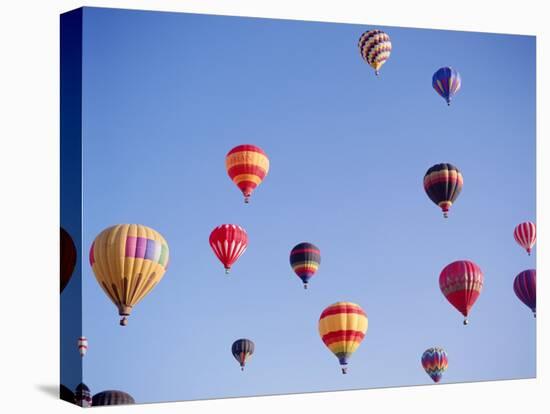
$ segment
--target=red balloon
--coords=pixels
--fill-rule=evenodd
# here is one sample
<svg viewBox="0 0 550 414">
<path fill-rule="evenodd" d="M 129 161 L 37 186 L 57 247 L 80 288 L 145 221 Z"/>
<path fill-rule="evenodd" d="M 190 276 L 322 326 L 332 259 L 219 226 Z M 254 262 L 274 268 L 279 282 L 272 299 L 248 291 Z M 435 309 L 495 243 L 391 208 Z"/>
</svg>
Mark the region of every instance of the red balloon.
<svg viewBox="0 0 550 414">
<path fill-rule="evenodd" d="M 442 271 L 439 279 L 440 289 L 449 302 L 460 312 L 465 316 L 464 325 L 468 324 L 468 315 L 470 311 L 480 294 L 483 286 L 483 274 L 479 266 L 472 262 L 467 260 L 460 260 L 447 265 Z"/>
<path fill-rule="evenodd" d="M 248 237 L 246 231 L 240 226 L 233 224 L 222 224 L 213 230 L 210 235 L 209 242 L 212 249 L 225 268 L 227 275 L 231 267 L 244 252 L 248 245 Z"/>
<path fill-rule="evenodd" d="M 76 247 L 73 240 L 67 231 L 61 227 L 60 230 L 60 293 L 64 290 L 70 280 L 74 270 L 76 264 L 77 254 Z"/>
<path fill-rule="evenodd" d="M 515 227 L 514 232 L 514 237 L 517 243 L 527 251 L 529 256 L 533 247 L 536 241 L 536 225 L 531 222 L 524 222 Z"/>
</svg>

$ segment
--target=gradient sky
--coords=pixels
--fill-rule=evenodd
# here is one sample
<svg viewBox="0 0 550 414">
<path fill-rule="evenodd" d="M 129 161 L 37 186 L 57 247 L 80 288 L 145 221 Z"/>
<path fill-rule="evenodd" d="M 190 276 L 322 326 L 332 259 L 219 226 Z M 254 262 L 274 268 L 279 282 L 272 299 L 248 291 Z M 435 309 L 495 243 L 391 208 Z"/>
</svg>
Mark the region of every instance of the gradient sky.
<svg viewBox="0 0 550 414">
<path fill-rule="evenodd" d="M 83 331 L 91 346 L 84 360 L 84 382 L 95 392 L 112 388 L 125 390 L 142 402 L 428 384 L 431 380 L 420 366 L 420 354 L 430 346 L 443 346 L 449 354 L 449 367 L 443 383 L 535 377 L 535 322 L 529 310 L 515 296 L 511 285 L 516 274 L 535 265 L 535 256 L 528 257 L 511 235 L 517 222 L 535 219 L 535 37 L 386 27 L 86 8 L 84 12 L 83 71 Z M 159 231 L 169 242 L 171 258 L 168 272 L 153 292 L 134 308 L 128 327 L 120 327 L 116 308 L 99 288 L 87 260 L 88 248 L 100 230 L 117 223 L 142 223 Z M 324 307 L 341 300 L 359 303 L 370 317 L 366 338 L 351 360 L 347 376 L 341 375 L 338 362 L 320 340 L 316 325 Z M 440 293 L 438 279 L 443 266 L 459 258 L 475 261 L 485 273 L 485 287 L 465 328 L 461 316 Z M 263 147 L 271 161 L 271 170 L 248 204 L 225 173 L 224 157 L 232 147 L 248 142 Z M 423 191 L 422 180 L 427 168 L 442 161 L 457 165 L 464 175 L 464 188 L 446 221 Z M 227 277 L 207 242 L 211 229 L 222 223 L 239 223 L 249 232 L 250 246 Z M 394 50 L 378 78 L 361 58 L 356 44 L 362 32 L 378 27 L 390 34 Z M 288 251 L 301 241 L 313 242 L 321 249 L 322 263 L 307 292 L 289 267 Z M 462 75 L 462 89 L 449 108 L 431 87 L 432 72 L 445 65 L 455 66 Z M 233 340 L 247 336 L 256 343 L 256 352 L 243 374 L 229 351 Z M 76 348 L 76 338 L 61 338 L 66 343 Z M 64 295 L 79 287 L 73 280 Z"/>
</svg>

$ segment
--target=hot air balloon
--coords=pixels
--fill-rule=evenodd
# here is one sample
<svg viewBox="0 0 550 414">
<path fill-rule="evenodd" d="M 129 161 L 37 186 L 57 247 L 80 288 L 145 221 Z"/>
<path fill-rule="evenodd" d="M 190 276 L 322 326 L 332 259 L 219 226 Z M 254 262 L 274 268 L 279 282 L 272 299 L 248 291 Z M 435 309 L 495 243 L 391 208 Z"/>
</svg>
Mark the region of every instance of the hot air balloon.
<svg viewBox="0 0 550 414">
<path fill-rule="evenodd" d="M 514 291 L 517 297 L 528 307 L 532 310 L 534 317 L 536 317 L 536 269 L 530 269 L 520 272 L 516 277 L 513 285 Z"/>
<path fill-rule="evenodd" d="M 60 231 L 60 293 L 62 293 L 72 276 L 76 263 L 76 258 L 77 254 L 75 245 L 71 237 L 66 230 L 65 231 L 61 226 Z"/>
<path fill-rule="evenodd" d="M 337 302 L 326 308 L 322 313 L 319 320 L 319 333 L 322 340 L 329 349 L 338 359 L 342 369 L 343 374 L 347 374 L 347 365 L 351 356 L 359 346 L 364 338 L 368 327 L 368 320 L 366 314 L 359 305 L 349 302 Z"/>
<path fill-rule="evenodd" d="M 536 241 L 536 225 L 531 222 L 524 222 L 516 226 L 514 232 L 514 237 L 517 243 L 527 251 L 529 256 L 533 247 Z"/>
<path fill-rule="evenodd" d="M 232 149 L 226 156 L 226 166 L 227 172 L 232 181 L 236 184 L 243 194 L 245 203 L 249 203 L 249 198 L 256 187 L 263 181 L 269 170 L 270 162 L 265 152 L 260 148 L 253 145 L 247 144 L 245 145 L 240 145 Z"/>
<path fill-rule="evenodd" d="M 94 395 L 92 401 L 92 406 L 99 406 L 120 405 L 135 404 L 135 400 L 132 396 L 125 392 L 116 390 L 107 390 Z"/>
<path fill-rule="evenodd" d="M 389 35 L 380 30 L 371 30 L 362 34 L 359 40 L 358 46 L 362 57 L 375 71 L 377 77 L 382 66 L 390 57 L 392 46 Z"/>
<path fill-rule="evenodd" d="M 60 394 L 59 392 L 60 399 L 74 404 L 75 402 L 75 398 L 74 394 L 69 388 L 62 384 L 60 384 Z"/>
<path fill-rule="evenodd" d="M 444 349 L 437 347 L 433 347 L 426 350 L 423 354 L 421 358 L 421 362 L 423 367 L 427 374 L 431 377 L 434 382 L 438 383 L 441 379 L 443 373 L 447 370 L 448 364 L 448 360 L 447 355 Z"/>
<path fill-rule="evenodd" d="M 454 68 L 450 67 L 442 67 L 435 72 L 432 78 L 432 85 L 435 90 L 440 96 L 444 98 L 449 106 L 454 96 L 459 90 L 461 86 L 461 77 L 459 73 Z"/>
<path fill-rule="evenodd" d="M 440 163 L 429 168 L 424 177 L 424 188 L 429 198 L 442 209 L 444 217 L 447 218 L 449 210 L 457 198 L 461 191 L 463 186 L 463 178 L 461 172 L 454 165 L 447 163 Z"/>
<path fill-rule="evenodd" d="M 306 241 L 295 246 L 290 253 L 290 264 L 295 273 L 302 281 L 305 289 L 307 289 L 309 280 L 317 271 L 321 261 L 320 250 L 314 245 Z"/>
<path fill-rule="evenodd" d="M 220 261 L 224 266 L 226 274 L 229 274 L 231 267 L 245 251 L 248 245 L 248 237 L 246 231 L 240 226 L 233 224 L 222 224 L 214 229 L 211 233 L 209 239 L 210 246 Z"/>
<path fill-rule="evenodd" d="M 76 388 L 74 395 L 75 395 L 75 400 L 76 404 L 82 407 L 91 407 L 92 405 L 92 395 L 90 390 L 84 383 L 80 383 Z"/>
<path fill-rule="evenodd" d="M 464 315 L 464 325 L 468 324 L 468 316 L 470 311 L 480 294 L 483 286 L 483 274 L 479 266 L 472 262 L 467 260 L 460 260 L 447 265 L 442 271 L 439 278 L 440 289 L 449 302 L 460 312 Z"/>
<path fill-rule="evenodd" d="M 78 338 L 77 347 L 78 345 L 78 350 L 80 354 L 81 357 L 84 357 L 86 355 L 88 348 L 88 340 L 86 337 L 82 336 Z"/>
<path fill-rule="evenodd" d="M 169 250 L 165 239 L 156 231 L 146 226 L 134 224 L 121 224 L 107 228 L 96 237 L 90 249 L 90 262 L 97 280 L 104 291 L 117 307 L 121 318 L 120 325 L 125 326 L 133 307 L 149 293 L 164 276 L 169 260 Z"/>
<path fill-rule="evenodd" d="M 248 339 L 243 338 L 235 341 L 232 345 L 231 351 L 234 357 L 240 365 L 242 371 L 243 371 L 246 363 L 251 357 L 253 355 L 255 347 L 254 342 Z"/>
</svg>

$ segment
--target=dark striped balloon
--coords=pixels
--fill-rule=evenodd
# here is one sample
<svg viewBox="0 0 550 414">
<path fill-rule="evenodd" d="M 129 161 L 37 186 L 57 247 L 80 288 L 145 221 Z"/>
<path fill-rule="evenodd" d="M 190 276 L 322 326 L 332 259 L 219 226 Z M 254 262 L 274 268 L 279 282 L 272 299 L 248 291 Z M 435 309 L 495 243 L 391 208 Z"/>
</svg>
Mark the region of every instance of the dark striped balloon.
<svg viewBox="0 0 550 414">
<path fill-rule="evenodd" d="M 234 357 L 239 364 L 242 370 L 244 370 L 245 364 L 250 358 L 254 352 L 255 347 L 254 342 L 246 338 L 242 338 L 235 341 L 232 345 L 231 351 Z"/>
<path fill-rule="evenodd" d="M 536 269 L 530 269 L 522 272 L 517 275 L 514 281 L 513 287 L 516 295 L 524 304 L 532 310 L 534 317 L 536 317 Z"/>
<path fill-rule="evenodd" d="M 132 396 L 125 392 L 117 390 L 106 390 L 94 395 L 92 401 L 92 406 L 101 406 L 118 405 L 122 405 L 135 404 L 135 400 Z"/>
<path fill-rule="evenodd" d="M 290 264 L 296 274 L 302 281 L 304 285 L 304 289 L 307 289 L 309 279 L 314 276 L 318 269 L 321 261 L 320 250 L 313 243 L 304 242 L 297 245 L 291 250 L 290 257 Z"/>
<path fill-rule="evenodd" d="M 463 178 L 461 173 L 457 167 L 448 163 L 440 163 L 429 168 L 424 177 L 424 188 L 429 198 L 442 209 L 444 217 L 447 218 L 449 210 L 457 198 L 461 191 L 463 186 Z"/>
<path fill-rule="evenodd" d="M 91 407 L 92 405 L 92 395 L 89 387 L 85 385 L 87 384 L 81 383 L 76 387 L 74 394 L 75 396 L 75 400 L 76 404 L 82 407 Z"/>
</svg>

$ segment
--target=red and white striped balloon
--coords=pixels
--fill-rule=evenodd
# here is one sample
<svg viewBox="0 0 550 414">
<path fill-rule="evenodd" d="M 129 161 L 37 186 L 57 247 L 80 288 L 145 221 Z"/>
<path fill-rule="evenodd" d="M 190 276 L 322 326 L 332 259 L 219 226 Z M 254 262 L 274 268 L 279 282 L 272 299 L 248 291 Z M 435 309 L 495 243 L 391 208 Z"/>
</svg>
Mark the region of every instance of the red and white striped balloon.
<svg viewBox="0 0 550 414">
<path fill-rule="evenodd" d="M 82 336 L 78 338 L 78 350 L 80 354 L 81 357 L 84 357 L 87 352 L 88 348 L 88 340 L 86 337 Z"/>
<path fill-rule="evenodd" d="M 226 274 L 228 274 L 232 266 L 236 261 L 245 251 L 248 245 L 248 237 L 245 229 L 240 226 L 233 224 L 222 224 L 213 230 L 210 235 L 209 242 L 212 249 L 225 268 Z"/>
<path fill-rule="evenodd" d="M 524 222 L 515 227 L 514 233 L 514 237 L 517 243 L 526 250 L 530 256 L 532 248 L 536 241 L 536 225 L 531 222 Z"/>
</svg>

